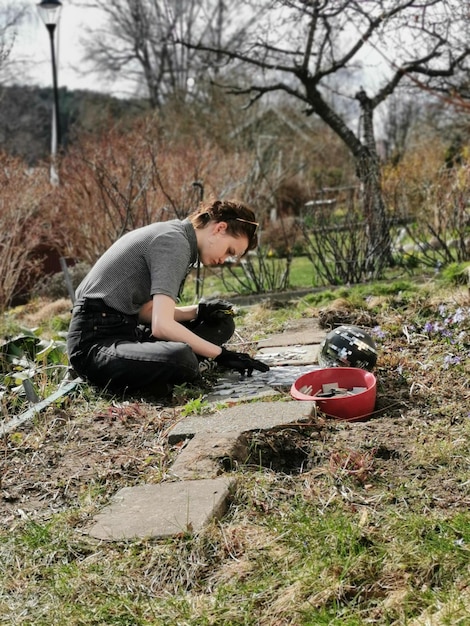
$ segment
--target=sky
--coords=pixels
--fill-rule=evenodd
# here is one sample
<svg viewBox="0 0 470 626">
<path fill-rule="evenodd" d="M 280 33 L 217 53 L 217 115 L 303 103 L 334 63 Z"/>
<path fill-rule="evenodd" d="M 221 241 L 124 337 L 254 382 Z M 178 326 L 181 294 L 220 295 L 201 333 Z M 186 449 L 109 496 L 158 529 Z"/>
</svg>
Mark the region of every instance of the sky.
<svg viewBox="0 0 470 626">
<path fill-rule="evenodd" d="M 101 14 L 95 9 L 86 9 L 71 5 L 67 0 L 62 0 L 63 5 L 59 23 L 56 29 L 56 56 L 59 87 L 66 87 L 71 90 L 78 89 L 84 89 L 109 92 L 115 95 L 129 95 L 130 86 L 123 81 L 118 84 L 105 83 L 102 76 L 98 79 L 96 75 L 83 71 L 86 67 L 83 60 L 84 50 L 81 42 L 86 24 L 98 24 L 102 19 Z M 25 20 L 18 28 L 17 36 L 11 54 L 11 59 L 22 61 L 22 70 L 16 81 L 21 84 L 37 85 L 43 87 L 52 86 L 52 68 L 50 42 L 49 34 L 37 10 L 38 1 L 28 0 L 28 13 Z M 0 0 L 0 9 L 4 1 Z"/>
<path fill-rule="evenodd" d="M 56 54 L 58 73 L 58 86 L 74 90 L 79 89 L 104 92 L 120 97 L 132 97 L 135 93 L 135 83 L 126 82 L 125 77 L 114 83 L 105 81 L 103 75 L 98 76 L 90 71 L 85 71 L 84 52 L 82 41 L 87 25 L 97 29 L 103 24 L 104 14 L 97 9 L 86 8 L 79 6 L 79 0 L 62 0 L 63 5 L 59 23 L 56 30 Z M 22 61 L 22 71 L 15 74 L 15 83 L 45 87 L 52 86 L 52 70 L 49 34 L 40 17 L 37 7 L 39 0 L 25 0 L 28 8 L 28 14 L 23 22 L 18 28 L 17 36 L 10 58 Z M 383 61 L 372 48 L 368 48 L 366 62 L 375 66 L 376 70 L 361 77 L 361 82 L 375 89 L 374 82 L 382 75 Z M 0 0 L 0 9 L 7 4 L 16 0 Z"/>
<path fill-rule="evenodd" d="M 63 5 L 59 23 L 56 30 L 56 52 L 59 88 L 65 86 L 70 89 L 87 89 L 95 91 L 103 91 L 127 97 L 133 94 L 135 86 L 121 79 L 118 84 L 105 83 L 102 74 L 99 78 L 89 72 L 84 72 L 84 49 L 81 40 L 85 34 L 86 25 L 98 28 L 103 23 L 104 15 L 97 9 L 78 7 L 79 0 L 62 0 Z M 49 34 L 37 11 L 38 0 L 26 0 L 28 14 L 18 30 L 17 39 L 11 54 L 13 59 L 21 59 L 23 63 L 23 71 L 14 78 L 22 84 L 33 84 L 45 87 L 52 84 L 52 71 Z M 0 0 L 0 11 L 3 5 L 13 0 Z M 369 55 L 373 54 L 374 50 L 369 50 Z"/>
</svg>

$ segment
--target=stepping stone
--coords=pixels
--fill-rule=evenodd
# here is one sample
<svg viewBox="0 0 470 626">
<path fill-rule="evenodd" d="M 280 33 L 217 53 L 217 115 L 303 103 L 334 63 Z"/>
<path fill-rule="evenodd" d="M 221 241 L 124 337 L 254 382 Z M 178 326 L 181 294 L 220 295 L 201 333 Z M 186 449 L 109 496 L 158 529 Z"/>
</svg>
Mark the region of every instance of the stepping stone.
<svg viewBox="0 0 470 626">
<path fill-rule="evenodd" d="M 210 403 L 222 403 L 234 401 L 240 402 L 249 400 L 260 399 L 264 399 L 278 395 L 279 391 L 275 390 L 265 382 L 262 377 L 255 374 L 251 377 L 242 377 L 238 374 L 234 372 L 221 377 L 210 392 L 203 399 Z"/>
<path fill-rule="evenodd" d="M 319 344 L 305 345 L 283 347 L 268 347 L 259 349 L 255 357 L 271 366 L 314 364 L 318 363 Z"/>
<path fill-rule="evenodd" d="M 237 462 L 244 463 L 249 456 L 249 448 L 246 435 L 239 432 L 228 432 L 223 434 L 213 434 L 209 437 L 204 433 L 200 433 L 189 440 L 179 453 L 170 469 L 171 475 L 184 480 L 191 480 L 205 478 L 214 478 L 220 475 L 227 469 L 231 469 L 231 465 Z"/>
<path fill-rule="evenodd" d="M 272 335 L 268 338 L 258 341 L 257 345 L 258 349 L 270 347 L 291 346 L 315 344 L 321 344 L 327 333 L 326 329 L 321 329 L 316 319 L 302 319 L 292 323 L 291 328 L 279 334 Z"/>
<path fill-rule="evenodd" d="M 318 365 L 287 365 L 279 366 L 273 365 L 267 373 L 254 372 L 252 377 L 242 377 L 238 374 L 234 372 L 228 373 L 217 381 L 212 390 L 204 399 L 211 403 L 237 401 L 239 402 L 249 400 L 266 398 L 274 396 L 280 393 L 289 392 L 290 388 L 297 378 L 319 367 Z"/>
<path fill-rule="evenodd" d="M 242 404 L 224 409 L 215 414 L 200 415 L 190 416 L 178 422 L 169 433 L 169 443 L 171 444 L 203 432 L 208 439 L 215 434 L 226 434 L 233 431 L 242 433 L 257 430 L 269 430 L 275 427 L 306 422 L 310 420 L 315 411 L 316 402 L 304 401 L 270 401 Z"/>
<path fill-rule="evenodd" d="M 126 487 L 118 491 L 112 499 L 111 504 L 104 508 L 94 519 L 94 525 L 87 531 L 90 536 L 100 540 L 115 541 L 130 539 L 163 538 L 200 531 L 213 517 L 220 518 L 226 511 L 229 492 L 234 480 L 223 477 L 214 479 L 148 484 L 132 487 Z"/>
</svg>

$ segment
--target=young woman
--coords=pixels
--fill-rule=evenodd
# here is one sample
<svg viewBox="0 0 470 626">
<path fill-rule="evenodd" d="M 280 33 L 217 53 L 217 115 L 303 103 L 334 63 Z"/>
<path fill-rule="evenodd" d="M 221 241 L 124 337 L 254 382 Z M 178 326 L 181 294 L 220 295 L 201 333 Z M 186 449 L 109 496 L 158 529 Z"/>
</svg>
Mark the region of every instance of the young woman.
<svg viewBox="0 0 470 626">
<path fill-rule="evenodd" d="M 129 232 L 116 241 L 99 259 L 77 289 L 73 314 L 67 338 L 67 348 L 71 365 L 79 375 L 96 385 L 114 391 L 153 390 L 167 384 L 179 384 L 195 380 L 200 374 L 200 361 L 211 358 L 220 366 L 251 375 L 254 369 L 267 372 L 268 366 L 246 354 L 227 350 L 220 346 L 231 338 L 234 328 L 232 304 L 222 300 L 202 301 L 197 305 L 176 307 L 186 276 L 198 260 L 205 265 L 220 265 L 230 257 L 241 257 L 257 245 L 257 225 L 253 211 L 240 202 L 217 201 L 203 205 L 186 219 L 155 223 Z"/>
</svg>

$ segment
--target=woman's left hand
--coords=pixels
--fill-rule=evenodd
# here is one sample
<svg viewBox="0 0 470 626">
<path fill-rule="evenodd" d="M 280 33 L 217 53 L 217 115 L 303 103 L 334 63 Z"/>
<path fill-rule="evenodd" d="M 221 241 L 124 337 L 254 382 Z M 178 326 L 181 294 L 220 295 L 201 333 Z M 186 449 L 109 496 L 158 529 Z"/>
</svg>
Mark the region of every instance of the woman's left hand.
<svg viewBox="0 0 470 626">
<path fill-rule="evenodd" d="M 235 315 L 233 304 L 225 300 L 215 298 L 206 300 L 203 299 L 199 302 L 197 316 L 197 321 L 209 321 L 213 318 L 222 317 L 225 315 Z"/>
</svg>

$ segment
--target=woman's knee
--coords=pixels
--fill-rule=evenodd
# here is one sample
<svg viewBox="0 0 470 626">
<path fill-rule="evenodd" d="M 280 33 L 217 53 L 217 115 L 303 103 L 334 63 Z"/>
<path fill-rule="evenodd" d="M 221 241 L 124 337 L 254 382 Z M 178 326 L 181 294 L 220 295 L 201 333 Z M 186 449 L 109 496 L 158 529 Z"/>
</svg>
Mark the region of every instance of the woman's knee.
<svg viewBox="0 0 470 626">
<path fill-rule="evenodd" d="M 233 317 L 230 315 L 224 315 L 224 317 L 215 319 L 209 323 L 203 322 L 193 329 L 193 332 L 202 338 L 214 344 L 221 345 L 227 342 L 233 335 L 235 331 L 235 323 Z"/>
<path fill-rule="evenodd" d="M 174 343 L 172 346 L 172 353 L 171 364 L 177 364 L 178 368 L 183 368 L 196 377 L 199 372 L 199 362 L 196 355 L 188 344 L 182 343 Z"/>
</svg>

